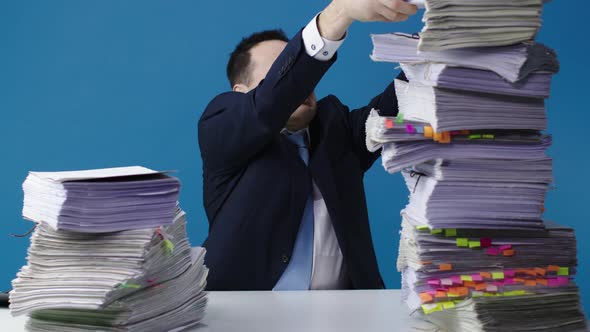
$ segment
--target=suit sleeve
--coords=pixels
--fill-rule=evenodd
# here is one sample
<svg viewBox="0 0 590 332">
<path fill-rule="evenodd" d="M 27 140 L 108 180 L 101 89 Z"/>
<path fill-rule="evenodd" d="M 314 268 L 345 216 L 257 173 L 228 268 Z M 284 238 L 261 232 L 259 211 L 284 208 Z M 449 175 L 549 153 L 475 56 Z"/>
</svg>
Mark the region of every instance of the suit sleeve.
<svg viewBox="0 0 590 332">
<path fill-rule="evenodd" d="M 362 170 L 366 172 L 380 155 L 381 151 L 369 152 L 366 146 L 366 122 L 371 110 L 376 108 L 381 116 L 396 116 L 398 113 L 398 103 L 395 89 L 394 82 L 391 82 L 382 93 L 372 99 L 367 106 L 348 112 L 348 119 L 351 132 L 353 148 L 360 162 Z M 402 71 L 396 79 L 407 80 L 405 75 Z"/>
<path fill-rule="evenodd" d="M 230 171 L 244 166 L 251 158 L 262 150 L 284 127 L 289 117 L 313 91 L 320 80 L 330 67 L 336 60 L 336 56 L 329 61 L 320 61 L 308 55 L 302 45 L 303 41 L 300 31 L 287 45 L 285 49 L 276 60 L 263 81 L 254 89 L 246 94 L 235 92 L 230 92 L 219 95 L 209 104 L 200 119 L 198 124 L 200 149 L 204 167 L 211 171 Z"/>
</svg>

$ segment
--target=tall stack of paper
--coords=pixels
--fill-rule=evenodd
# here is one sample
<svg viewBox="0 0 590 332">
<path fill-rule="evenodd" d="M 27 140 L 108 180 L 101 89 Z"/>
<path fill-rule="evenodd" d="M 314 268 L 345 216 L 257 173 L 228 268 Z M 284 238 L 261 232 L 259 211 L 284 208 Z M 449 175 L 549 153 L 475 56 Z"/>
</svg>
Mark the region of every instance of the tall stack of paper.
<svg viewBox="0 0 590 332">
<path fill-rule="evenodd" d="M 29 314 L 27 328 L 32 331 L 176 331 L 196 325 L 203 318 L 206 302 L 205 286 L 208 269 L 203 265 L 205 252 L 203 248 L 191 248 L 186 233 L 186 217 L 175 201 L 170 207 L 168 195 L 177 198 L 179 189 L 178 179 L 144 168 L 123 168 L 75 172 L 31 173 L 23 185 L 25 192 L 25 216 L 38 222 L 32 237 L 27 259 L 28 264 L 21 269 L 13 283 L 13 289 L 10 294 L 10 308 L 13 315 Z M 159 207 L 150 215 L 150 204 Z"/>
<path fill-rule="evenodd" d="M 534 39 L 541 26 L 541 15 L 543 0 L 424 0 L 419 1 L 426 9 L 423 17 L 424 27 L 421 34 L 420 50 L 439 50 L 483 46 L 496 46 L 507 45 Z"/>
<path fill-rule="evenodd" d="M 554 52 L 539 44 L 516 44 L 498 47 L 463 48 L 419 52 L 419 42 L 424 50 L 442 49 L 425 36 L 435 36 L 447 45 L 463 45 L 471 33 L 492 31 L 484 27 L 492 20 L 483 19 L 482 29 L 467 27 L 455 35 L 435 34 L 430 24 L 422 34 L 423 42 L 415 36 L 395 34 L 373 36 L 375 60 L 399 62 L 407 79 L 394 82 L 400 111 L 396 117 L 382 117 L 374 109 L 367 121 L 367 148 L 371 151 L 382 149 L 383 166 L 390 173 L 401 172 L 410 192 L 408 205 L 402 211 L 402 226 L 398 263 L 405 302 L 412 310 L 444 331 L 586 331 L 586 321 L 580 306 L 578 290 L 574 281 L 577 268 L 575 235 L 572 229 L 542 220 L 546 193 L 553 181 L 552 160 L 546 153 L 551 144 L 551 137 L 541 132 L 547 128 L 544 99 L 549 96 L 551 77 L 560 68 Z M 425 0 L 428 8 L 425 21 L 443 24 L 433 13 L 452 12 L 447 22 L 467 22 L 485 10 L 493 11 L 497 1 L 445 1 Z M 521 11 L 525 2 L 540 8 L 540 0 L 503 3 L 506 12 Z M 505 27 L 521 26 L 514 15 L 494 17 Z M 465 8 L 465 20 L 452 16 L 462 11 L 458 7 Z M 495 46 L 493 35 L 489 42 L 478 45 Z M 505 42 L 517 41 L 508 33 Z M 443 2 L 449 6 L 434 8 Z"/>
</svg>

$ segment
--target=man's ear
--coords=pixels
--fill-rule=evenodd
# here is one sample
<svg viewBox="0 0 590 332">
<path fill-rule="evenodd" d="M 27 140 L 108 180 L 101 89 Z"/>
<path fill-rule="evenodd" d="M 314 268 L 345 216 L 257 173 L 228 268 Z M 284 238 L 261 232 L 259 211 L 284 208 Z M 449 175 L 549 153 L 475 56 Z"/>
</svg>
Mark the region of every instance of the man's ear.
<svg viewBox="0 0 590 332">
<path fill-rule="evenodd" d="M 233 85 L 233 91 L 235 92 L 248 93 L 250 91 L 249 87 L 244 84 L 240 83 Z"/>
</svg>

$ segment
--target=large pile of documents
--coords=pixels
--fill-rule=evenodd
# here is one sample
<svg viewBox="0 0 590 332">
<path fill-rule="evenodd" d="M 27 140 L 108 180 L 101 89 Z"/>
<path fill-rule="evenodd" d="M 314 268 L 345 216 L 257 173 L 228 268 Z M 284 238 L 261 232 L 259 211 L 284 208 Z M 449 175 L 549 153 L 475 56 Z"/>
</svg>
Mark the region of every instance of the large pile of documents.
<svg viewBox="0 0 590 332">
<path fill-rule="evenodd" d="M 10 309 L 13 315 L 29 314 L 27 329 L 31 331 L 178 331 L 198 324 L 203 318 L 207 299 L 204 291 L 208 271 L 204 264 L 205 249 L 191 248 L 186 234 L 186 217 L 175 201 L 170 206 L 170 200 L 178 198 L 179 182 L 176 178 L 141 167 L 128 167 L 77 172 L 31 173 L 23 185 L 25 192 L 24 216 L 37 222 L 28 251 L 27 262 L 13 281 L 13 289 L 10 294 Z"/>
<path fill-rule="evenodd" d="M 367 148 L 371 151 L 382 149 L 382 164 L 389 173 L 401 172 L 410 193 L 409 202 L 402 212 L 402 227 L 397 268 L 402 274 L 403 299 L 411 309 L 443 331 L 586 331 L 586 321 L 580 306 L 579 293 L 574 281 L 577 270 L 576 241 L 573 229 L 542 220 L 546 193 L 553 181 L 552 160 L 547 154 L 552 138 L 543 132 L 547 125 L 544 100 L 549 96 L 551 77 L 559 68 L 555 52 L 540 44 L 529 43 L 498 46 L 493 42 L 476 45 L 488 47 L 447 49 L 433 46 L 432 38 L 440 38 L 448 45 L 465 45 L 466 37 L 480 32 L 490 20 L 483 20 L 484 25 L 471 29 L 468 24 L 454 37 L 444 34 L 434 34 L 433 27 L 443 26 L 438 14 L 447 10 L 461 12 L 465 7 L 465 20 L 450 15 L 448 22 L 468 22 L 485 10 L 493 11 L 497 3 L 511 12 L 531 10 L 531 17 L 522 21 L 527 24 L 537 22 L 533 12 L 541 10 L 539 1 L 472 1 L 428 1 L 425 19 L 428 25 L 421 35 L 390 34 L 373 36 L 375 60 L 400 63 L 407 80 L 397 79 L 395 85 L 400 113 L 395 117 L 380 116 L 374 109 L 367 120 Z M 510 15 L 494 17 L 494 21 L 505 23 L 517 20 Z M 505 41 L 521 41 L 512 37 L 507 36 Z"/>
</svg>

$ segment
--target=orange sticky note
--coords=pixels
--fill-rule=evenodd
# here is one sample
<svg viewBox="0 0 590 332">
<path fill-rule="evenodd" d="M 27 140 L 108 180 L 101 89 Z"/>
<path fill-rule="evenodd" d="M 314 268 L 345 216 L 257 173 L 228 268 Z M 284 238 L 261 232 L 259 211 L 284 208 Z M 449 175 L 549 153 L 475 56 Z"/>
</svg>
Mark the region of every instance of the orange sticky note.
<svg viewBox="0 0 590 332">
<path fill-rule="evenodd" d="M 448 263 L 446 264 L 440 264 L 439 266 L 439 270 L 442 271 L 448 271 L 452 270 L 452 264 L 448 264 Z"/>
<path fill-rule="evenodd" d="M 526 275 L 533 276 L 533 277 L 536 276 L 536 272 L 535 269 L 526 269 L 525 272 Z"/>
<path fill-rule="evenodd" d="M 536 283 L 546 286 L 547 286 L 547 283 L 548 285 L 547 279 L 541 278 L 537 278 L 536 281 Z"/>
<path fill-rule="evenodd" d="M 536 275 L 545 276 L 546 274 L 546 270 L 542 268 L 535 268 Z"/>
<path fill-rule="evenodd" d="M 421 264 L 424 265 L 428 265 L 432 264 L 432 261 L 421 261 Z"/>
<path fill-rule="evenodd" d="M 514 282 L 517 283 L 524 283 L 525 281 L 525 279 L 521 278 L 514 278 Z"/>
<path fill-rule="evenodd" d="M 433 138 L 434 132 L 432 127 L 430 126 L 425 126 L 424 129 L 424 137 L 429 138 Z"/>
<path fill-rule="evenodd" d="M 513 249 L 507 249 L 502 252 L 503 256 L 509 257 L 514 256 L 515 252 Z"/>
<path fill-rule="evenodd" d="M 435 297 L 438 298 L 445 298 L 446 296 L 446 292 L 442 291 L 436 291 Z"/>
<path fill-rule="evenodd" d="M 549 265 L 547 269 L 548 271 L 552 271 L 556 272 L 559 271 L 560 267 L 555 265 Z"/>
<path fill-rule="evenodd" d="M 464 284 L 466 287 L 471 288 L 475 288 L 475 282 L 471 281 L 465 281 Z"/>
<path fill-rule="evenodd" d="M 433 296 L 427 293 L 420 293 L 420 296 L 422 303 L 428 303 L 433 301 Z"/>
<path fill-rule="evenodd" d="M 525 280 L 525 286 L 536 286 L 536 280 Z"/>
<path fill-rule="evenodd" d="M 475 285 L 475 289 L 478 291 L 481 291 L 486 289 L 486 283 L 482 283 L 484 282 L 480 283 L 476 283 Z"/>
<path fill-rule="evenodd" d="M 487 272 L 480 272 L 480 275 L 485 278 L 487 279 L 491 279 L 492 277 L 491 273 Z"/>
<path fill-rule="evenodd" d="M 451 136 L 450 132 L 446 131 L 447 132 L 442 132 L 440 137 L 439 142 L 440 143 L 446 144 L 451 143 Z"/>
</svg>

